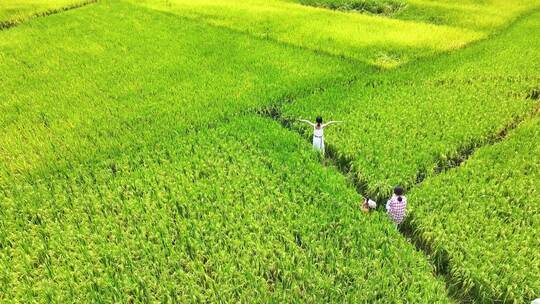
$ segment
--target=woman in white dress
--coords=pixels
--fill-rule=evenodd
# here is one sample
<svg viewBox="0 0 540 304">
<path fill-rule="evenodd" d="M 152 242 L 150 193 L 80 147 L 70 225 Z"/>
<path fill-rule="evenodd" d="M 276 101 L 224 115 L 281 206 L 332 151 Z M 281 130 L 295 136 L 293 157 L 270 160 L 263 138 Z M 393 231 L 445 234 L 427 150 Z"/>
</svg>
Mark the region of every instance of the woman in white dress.
<svg viewBox="0 0 540 304">
<path fill-rule="evenodd" d="M 316 118 L 316 123 L 313 123 L 307 120 L 298 120 L 305 123 L 306 123 L 310 125 L 314 128 L 313 139 L 313 147 L 317 150 L 318 150 L 324 155 L 325 150 L 324 141 L 324 128 L 332 124 L 336 123 L 340 123 L 342 121 L 329 121 L 328 123 L 324 124 L 323 125 L 323 120 L 320 116 Z"/>
</svg>

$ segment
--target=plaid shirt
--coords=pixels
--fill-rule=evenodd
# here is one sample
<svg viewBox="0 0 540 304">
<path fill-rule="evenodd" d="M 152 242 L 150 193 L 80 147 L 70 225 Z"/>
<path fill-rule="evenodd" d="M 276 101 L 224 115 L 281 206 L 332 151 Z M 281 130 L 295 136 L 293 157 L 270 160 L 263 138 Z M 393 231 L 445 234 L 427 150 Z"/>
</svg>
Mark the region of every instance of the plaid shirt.
<svg viewBox="0 0 540 304">
<path fill-rule="evenodd" d="M 407 205 L 407 201 L 406 197 L 402 196 L 401 195 L 402 200 L 400 203 L 398 200 L 398 196 L 394 195 L 388 201 L 386 205 L 387 212 L 390 218 L 397 224 L 401 224 L 405 216 L 406 209 Z"/>
</svg>

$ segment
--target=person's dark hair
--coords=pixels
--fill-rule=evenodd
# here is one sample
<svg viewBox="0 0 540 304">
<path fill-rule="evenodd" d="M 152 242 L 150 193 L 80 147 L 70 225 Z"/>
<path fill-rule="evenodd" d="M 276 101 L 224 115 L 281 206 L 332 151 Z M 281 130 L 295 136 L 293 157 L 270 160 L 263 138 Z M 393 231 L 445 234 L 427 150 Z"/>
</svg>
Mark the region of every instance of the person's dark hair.
<svg viewBox="0 0 540 304">
<path fill-rule="evenodd" d="M 323 120 L 321 116 L 317 116 L 319 117 L 316 117 L 316 122 L 320 124 L 321 122 L 322 124 Z"/>
<path fill-rule="evenodd" d="M 394 194 L 398 196 L 399 196 L 403 195 L 404 191 L 402 187 L 400 186 L 396 186 L 394 189 Z"/>
</svg>

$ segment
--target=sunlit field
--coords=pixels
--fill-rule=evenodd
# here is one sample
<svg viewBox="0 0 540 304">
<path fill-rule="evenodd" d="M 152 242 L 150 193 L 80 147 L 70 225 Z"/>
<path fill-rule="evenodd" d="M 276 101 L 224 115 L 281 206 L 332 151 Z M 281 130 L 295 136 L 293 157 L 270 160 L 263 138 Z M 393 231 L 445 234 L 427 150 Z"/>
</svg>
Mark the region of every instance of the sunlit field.
<svg viewBox="0 0 540 304">
<path fill-rule="evenodd" d="M 325 0 L 137 0 L 60 1 L 20 0 L 0 4 L 0 297 L 2 303 L 143 303 L 152 302 L 299 303 L 526 303 L 540 297 L 540 144 L 540 1 Z M 408 200 L 405 222 L 397 226 L 386 214 L 385 204 L 396 185 L 404 186 Z M 326 154 L 312 150 L 313 128 L 298 121 L 318 117 L 342 122 L 325 129 Z M 362 213 L 360 203 L 367 197 L 379 203 L 377 209 Z"/>
<path fill-rule="evenodd" d="M 46 0 L 48 1 L 40 0 L 10 0 L 0 2 L 0 28 L 3 28 L 15 25 L 28 19 L 35 16 L 46 15 L 55 12 L 66 10 L 90 3 L 95 2 L 95 0 Z"/>
</svg>

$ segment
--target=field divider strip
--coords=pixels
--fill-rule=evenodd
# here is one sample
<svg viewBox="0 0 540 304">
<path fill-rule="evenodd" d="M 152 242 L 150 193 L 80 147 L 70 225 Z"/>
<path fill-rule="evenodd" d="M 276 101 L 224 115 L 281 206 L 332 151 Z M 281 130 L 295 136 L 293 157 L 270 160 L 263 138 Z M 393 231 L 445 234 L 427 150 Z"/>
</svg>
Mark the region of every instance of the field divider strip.
<svg viewBox="0 0 540 304">
<path fill-rule="evenodd" d="M 220 25 L 209 22 L 203 17 L 192 17 L 184 16 L 174 12 L 152 7 L 140 5 L 139 7 L 159 12 L 163 14 L 170 15 L 186 20 L 221 29 L 231 33 L 243 35 L 259 41 L 267 41 L 286 48 L 308 51 L 314 54 L 344 61 L 354 65 L 359 65 L 368 66 L 379 72 L 391 72 L 417 63 L 426 60 L 450 55 L 461 50 L 466 49 L 502 34 L 521 20 L 534 13 L 540 10 L 540 6 L 531 8 L 510 20 L 505 24 L 481 38 L 469 42 L 458 48 L 445 50 L 426 56 L 413 58 L 405 63 L 391 69 L 371 64 L 366 61 L 362 61 L 348 56 L 344 54 L 341 55 L 318 49 L 311 48 L 287 42 L 273 38 L 269 36 L 265 37 L 229 27 L 224 25 Z M 356 83 L 360 77 L 356 77 L 356 81 L 351 82 L 349 85 Z M 137 5 L 130 2 L 122 1 L 131 5 Z"/>
<path fill-rule="evenodd" d="M 356 65 L 366 65 L 378 70 L 385 70 L 387 69 L 356 59 L 352 58 L 346 55 L 341 55 L 318 49 L 311 48 L 287 42 L 273 38 L 269 36 L 256 35 L 248 32 L 222 25 L 215 24 L 207 21 L 204 17 L 190 17 L 178 14 L 173 11 L 168 11 L 161 9 L 141 5 L 140 7 L 150 10 L 156 11 L 168 15 L 172 15 L 178 18 L 201 24 L 226 31 L 233 34 L 242 35 L 260 41 L 266 41 L 286 48 L 305 51 L 308 51 L 316 55 L 337 59 Z M 132 3 L 123 1 L 131 5 L 137 5 Z"/>
<path fill-rule="evenodd" d="M 0 21 L 0 31 L 9 29 L 36 18 L 44 17 L 56 14 L 83 7 L 92 4 L 96 3 L 100 0 L 87 0 L 81 2 L 61 7 L 56 8 L 52 8 L 48 10 L 40 12 L 33 13 L 25 17 L 10 20 Z"/>
<path fill-rule="evenodd" d="M 498 143 L 504 141 L 510 132 L 518 127 L 523 122 L 534 117 L 540 113 L 540 102 L 536 102 L 538 103 L 528 112 L 516 117 L 509 123 L 501 129 L 487 137 L 485 140 L 465 146 L 459 147 L 457 155 L 454 157 L 446 160 L 438 159 L 434 174 L 428 176 L 426 173 L 420 173 L 416 178 L 416 182 L 412 187 L 416 187 L 423 183 L 424 180 L 434 177 L 447 171 L 461 166 L 465 162 L 479 149 L 484 147 L 493 145 Z"/>
</svg>

